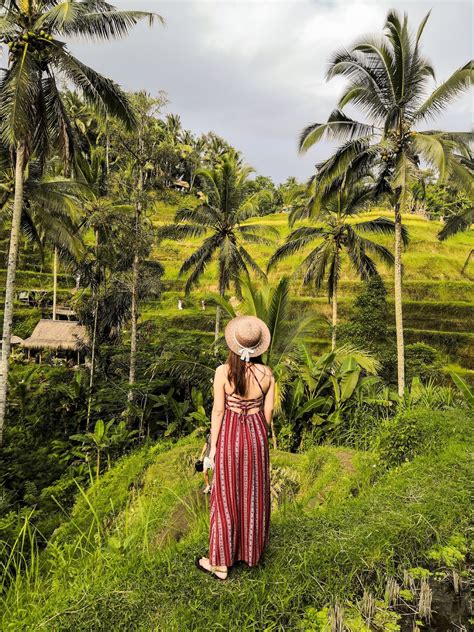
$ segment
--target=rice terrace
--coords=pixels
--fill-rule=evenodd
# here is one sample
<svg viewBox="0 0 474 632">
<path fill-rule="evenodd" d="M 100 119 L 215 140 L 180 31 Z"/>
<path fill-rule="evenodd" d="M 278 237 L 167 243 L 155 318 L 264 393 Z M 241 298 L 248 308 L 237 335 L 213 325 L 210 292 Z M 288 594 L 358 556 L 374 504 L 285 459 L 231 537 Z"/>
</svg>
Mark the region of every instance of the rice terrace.
<svg viewBox="0 0 474 632">
<path fill-rule="evenodd" d="M 79 0 L 0 0 L 0 281 L 2 334 L 0 364 L 0 630 L 11 631 L 468 632 L 474 623 L 473 586 L 474 257 L 473 6 L 467 2 L 300 0 L 186 0 L 182 2 Z"/>
</svg>

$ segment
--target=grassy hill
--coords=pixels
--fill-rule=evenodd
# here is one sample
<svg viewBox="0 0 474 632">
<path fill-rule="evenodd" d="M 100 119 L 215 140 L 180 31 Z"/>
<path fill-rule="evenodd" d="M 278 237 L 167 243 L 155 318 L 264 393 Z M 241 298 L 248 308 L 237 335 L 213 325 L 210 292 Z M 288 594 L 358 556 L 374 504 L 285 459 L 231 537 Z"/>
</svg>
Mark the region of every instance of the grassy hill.
<svg viewBox="0 0 474 632">
<path fill-rule="evenodd" d="M 121 460 L 87 490 L 80 490 L 74 507 L 41 554 L 36 551 L 35 539 L 27 525 L 20 537 L 33 560 L 14 581 L 3 602 L 2 630 L 45 630 L 61 632 L 83 630 L 198 631 L 327 630 L 328 608 L 336 602 L 344 609 L 345 629 L 361 632 L 399 630 L 396 613 L 387 607 L 395 579 L 400 590 L 397 613 L 416 611 L 423 579 L 435 570 L 444 581 L 432 583 L 434 610 L 440 609 L 437 601 L 453 568 L 462 573 L 469 514 L 469 446 L 472 441 L 472 421 L 461 411 L 446 412 L 420 411 L 403 421 L 403 433 L 381 432 L 377 452 L 359 452 L 345 448 L 317 447 L 298 454 L 271 450 L 272 517 L 270 543 L 257 570 L 239 564 L 230 573 L 228 583 L 222 584 L 194 569 L 194 556 L 207 554 L 209 498 L 201 493 L 202 479 L 192 468 L 204 440 L 194 435 L 177 442 L 145 447 Z M 374 628 L 365 627 L 362 616 L 369 593 L 375 600 Z M 400 463 L 392 457 L 406 439 L 407 427 L 413 460 Z M 11 558 L 23 567 L 19 549 Z"/>
<path fill-rule="evenodd" d="M 410 234 L 410 243 L 404 255 L 404 313 L 407 343 L 422 341 L 437 347 L 448 355 L 449 360 L 474 370 L 474 292 L 473 287 L 474 261 L 463 275 L 462 267 L 474 243 L 474 231 L 462 233 L 445 242 L 439 242 L 436 237 L 441 224 L 408 214 L 403 220 Z M 200 300 L 208 291 L 215 291 L 215 264 L 211 264 L 205 274 L 200 288 L 185 300 L 185 309 L 179 313 L 177 309 L 177 299 L 183 296 L 184 280 L 177 276 L 182 261 L 196 248 L 198 240 L 190 239 L 179 243 L 168 240 L 154 247 L 152 255 L 165 265 L 164 291 L 160 301 L 148 301 L 141 310 L 141 321 L 166 319 L 174 330 L 184 329 L 210 336 L 213 329 L 212 307 L 202 312 Z M 297 274 L 293 281 L 294 308 L 296 313 L 302 310 L 319 313 L 323 317 L 310 341 L 316 349 L 324 349 L 329 343 L 330 335 L 329 318 L 330 309 L 324 290 L 317 295 L 311 287 L 303 288 Z M 22 261 L 27 269 L 19 270 L 17 288 L 52 288 L 52 282 L 48 261 L 39 272 L 37 258 L 32 255 L 30 265 L 24 253 Z M 351 303 L 362 285 L 345 261 L 343 265 L 340 293 L 340 313 L 342 320 L 349 314 Z M 176 209 L 185 204 L 196 205 L 196 200 L 190 196 L 182 198 L 177 195 L 172 203 L 158 202 L 148 214 L 155 227 L 172 221 Z M 284 260 L 269 276 L 270 282 L 274 282 L 283 275 L 294 275 L 303 254 Z M 286 213 L 279 213 L 254 220 L 278 228 L 282 241 L 289 232 Z M 28 335 L 36 317 L 29 317 L 27 310 L 16 314 L 15 331 L 20 335 Z M 258 245 L 248 247 L 260 265 L 264 269 L 274 247 Z M 393 291 L 392 271 L 381 265 L 380 270 L 390 297 Z M 73 278 L 62 275 L 59 286 L 64 290 L 73 288 Z M 365 219 L 391 215 L 386 210 L 375 210 L 361 217 Z M 391 238 L 376 236 L 377 241 L 391 248 Z M 0 270 L 0 287 L 6 273 Z"/>
</svg>

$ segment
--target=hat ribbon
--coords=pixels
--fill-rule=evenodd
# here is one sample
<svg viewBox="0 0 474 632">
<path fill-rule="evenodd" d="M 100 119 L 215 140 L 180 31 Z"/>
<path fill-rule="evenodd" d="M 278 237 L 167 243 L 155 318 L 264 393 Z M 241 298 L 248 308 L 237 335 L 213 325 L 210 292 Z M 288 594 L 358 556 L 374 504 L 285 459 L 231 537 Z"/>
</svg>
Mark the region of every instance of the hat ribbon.
<svg viewBox="0 0 474 632">
<path fill-rule="evenodd" d="M 254 353 L 255 351 L 255 347 L 244 347 L 237 339 L 234 332 L 233 336 L 235 341 L 239 348 L 237 352 L 238 356 L 239 354 L 242 361 L 250 362 L 250 355 Z"/>
</svg>

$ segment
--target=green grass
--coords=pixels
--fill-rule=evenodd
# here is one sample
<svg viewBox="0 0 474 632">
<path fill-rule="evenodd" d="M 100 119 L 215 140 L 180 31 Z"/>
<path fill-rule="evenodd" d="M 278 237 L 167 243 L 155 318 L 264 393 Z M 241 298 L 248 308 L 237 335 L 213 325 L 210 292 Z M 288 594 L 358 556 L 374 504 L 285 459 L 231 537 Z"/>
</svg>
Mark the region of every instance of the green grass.
<svg viewBox="0 0 474 632">
<path fill-rule="evenodd" d="M 461 411 L 425 414 L 425 424 L 432 424 L 438 438 L 428 452 L 387 471 L 374 454 L 321 446 L 300 455 L 271 450 L 272 484 L 277 490 L 293 489 L 293 494 L 277 495 L 271 521 L 270 544 L 258 569 L 237 566 L 226 585 L 198 572 L 193 565 L 193 556 L 206 553 L 208 538 L 208 498 L 200 494 L 201 476 L 193 472 L 193 462 L 201 448 L 202 438 L 188 437 L 166 452 L 145 450 L 126 458 L 81 496 L 69 520 L 60 529 L 44 553 L 36 559 L 38 571 L 17 578 L 5 599 L 2 630 L 89 630 L 296 630 L 309 607 L 319 609 L 337 599 L 354 602 L 364 587 L 381 596 L 388 576 L 400 577 L 404 569 L 429 564 L 431 548 L 446 544 L 452 535 L 467 533 L 470 504 L 472 421 Z M 81 528 L 75 530 L 74 521 L 81 520 Z"/>
</svg>

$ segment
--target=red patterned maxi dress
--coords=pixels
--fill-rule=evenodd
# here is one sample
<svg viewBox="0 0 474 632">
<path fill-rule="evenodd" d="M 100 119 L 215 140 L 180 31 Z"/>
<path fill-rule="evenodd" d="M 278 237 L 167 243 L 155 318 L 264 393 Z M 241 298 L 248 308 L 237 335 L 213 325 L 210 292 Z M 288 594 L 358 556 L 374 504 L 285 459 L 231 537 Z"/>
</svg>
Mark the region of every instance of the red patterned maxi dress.
<svg viewBox="0 0 474 632">
<path fill-rule="evenodd" d="M 265 395 L 259 383 L 262 393 L 258 398 L 250 400 L 225 393 L 225 412 L 216 447 L 215 465 L 210 500 L 210 521 L 209 554 L 210 565 L 231 566 L 238 560 L 243 560 L 250 566 L 256 566 L 268 542 L 270 521 L 270 481 L 268 435 L 263 409 Z M 248 411 L 257 408 L 257 412 L 249 413 Z"/>
</svg>

